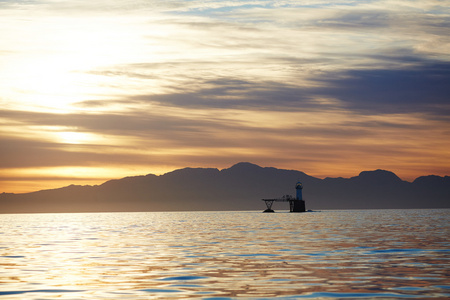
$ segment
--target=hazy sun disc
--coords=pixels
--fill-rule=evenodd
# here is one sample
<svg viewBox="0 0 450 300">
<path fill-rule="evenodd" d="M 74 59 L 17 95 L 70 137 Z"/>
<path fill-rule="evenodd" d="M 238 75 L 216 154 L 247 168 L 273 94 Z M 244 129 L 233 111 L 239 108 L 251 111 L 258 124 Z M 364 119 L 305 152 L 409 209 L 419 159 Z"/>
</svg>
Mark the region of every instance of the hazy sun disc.
<svg viewBox="0 0 450 300">
<path fill-rule="evenodd" d="M 94 138 L 91 134 L 79 132 L 67 131 L 65 132 L 58 132 L 57 134 L 60 141 L 60 142 L 70 144 L 80 144 L 93 141 L 95 139 Z"/>
</svg>

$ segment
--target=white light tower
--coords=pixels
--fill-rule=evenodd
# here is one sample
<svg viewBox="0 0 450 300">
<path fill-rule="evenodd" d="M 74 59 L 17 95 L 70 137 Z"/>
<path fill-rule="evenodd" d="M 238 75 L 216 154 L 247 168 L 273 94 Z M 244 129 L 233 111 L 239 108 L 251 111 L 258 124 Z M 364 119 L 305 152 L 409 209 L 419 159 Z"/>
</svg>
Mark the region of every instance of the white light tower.
<svg viewBox="0 0 450 300">
<path fill-rule="evenodd" d="M 301 182 L 299 182 L 301 181 L 297 182 L 296 187 L 296 196 L 297 200 L 303 200 L 302 197 L 302 191 L 303 187 Z"/>
</svg>

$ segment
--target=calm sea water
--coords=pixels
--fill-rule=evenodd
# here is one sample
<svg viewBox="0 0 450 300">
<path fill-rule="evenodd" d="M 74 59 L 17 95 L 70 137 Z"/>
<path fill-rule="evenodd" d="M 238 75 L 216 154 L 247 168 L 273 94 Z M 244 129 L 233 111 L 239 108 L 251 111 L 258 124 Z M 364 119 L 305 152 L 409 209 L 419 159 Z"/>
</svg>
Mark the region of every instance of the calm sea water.
<svg viewBox="0 0 450 300">
<path fill-rule="evenodd" d="M 446 299 L 450 297 L 450 209 L 440 210 L 381 210 L 327 211 L 304 213 L 278 212 L 274 214 L 264 214 L 259 211 L 231 212 L 92 213 L 80 214 L 32 214 L 0 215 L 0 299 L 120 299 L 195 298 L 210 299 L 247 298 L 260 299 L 277 297 L 297 299 L 399 298 Z"/>
</svg>

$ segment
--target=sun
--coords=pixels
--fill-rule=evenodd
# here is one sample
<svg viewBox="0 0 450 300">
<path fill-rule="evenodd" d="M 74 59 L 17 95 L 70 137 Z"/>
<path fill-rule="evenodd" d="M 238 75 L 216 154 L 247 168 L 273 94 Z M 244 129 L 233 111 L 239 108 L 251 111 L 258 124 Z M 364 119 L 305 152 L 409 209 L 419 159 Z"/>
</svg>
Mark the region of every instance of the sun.
<svg viewBox="0 0 450 300">
<path fill-rule="evenodd" d="M 117 65 L 126 65 L 144 57 L 148 59 L 149 51 L 142 50 L 146 44 L 146 36 L 141 36 L 140 32 L 134 23 L 122 21 L 118 22 L 116 18 L 95 18 L 96 22 L 90 22 L 79 16 L 59 18 L 45 18 L 37 16 L 32 18 L 36 28 L 25 30 L 26 35 L 21 37 L 21 47 L 17 48 L 15 43 L 10 43 L 10 47 L 0 59 L 0 87 L 3 99 L 13 99 L 16 107 L 25 110 L 58 112 L 62 113 L 81 109 L 72 105 L 86 99 L 91 100 L 102 99 L 108 95 L 119 92 L 126 94 L 128 90 L 122 90 L 124 78 L 103 75 L 102 70 L 108 70 Z M 14 41 L 16 37 L 9 35 L 9 39 Z"/>
<path fill-rule="evenodd" d="M 63 132 L 59 132 L 57 133 L 58 139 L 61 143 L 70 144 L 82 144 L 91 142 L 95 139 L 92 135 L 92 134 L 80 132 L 69 131 L 65 131 Z"/>
</svg>

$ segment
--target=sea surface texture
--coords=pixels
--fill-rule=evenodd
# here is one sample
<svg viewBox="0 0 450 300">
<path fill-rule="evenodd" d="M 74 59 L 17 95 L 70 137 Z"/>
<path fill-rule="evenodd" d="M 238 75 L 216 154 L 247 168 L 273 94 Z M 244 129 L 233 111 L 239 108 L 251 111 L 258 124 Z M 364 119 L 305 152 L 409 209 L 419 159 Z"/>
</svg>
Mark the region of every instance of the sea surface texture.
<svg viewBox="0 0 450 300">
<path fill-rule="evenodd" d="M 395 299 L 399 298 L 446 299 L 450 298 L 450 209 L 425 210 L 364 210 L 291 213 L 284 211 L 264 214 L 260 211 L 230 212 L 95 213 L 77 214 L 16 214 L 0 215 L 0 299 L 165 299 L 169 298 L 232 299 L 236 298 L 265 299 L 276 297 L 298 299 Z"/>
</svg>

